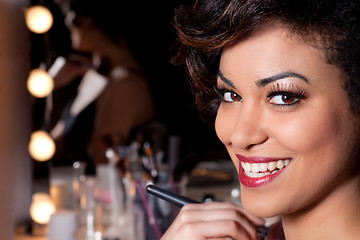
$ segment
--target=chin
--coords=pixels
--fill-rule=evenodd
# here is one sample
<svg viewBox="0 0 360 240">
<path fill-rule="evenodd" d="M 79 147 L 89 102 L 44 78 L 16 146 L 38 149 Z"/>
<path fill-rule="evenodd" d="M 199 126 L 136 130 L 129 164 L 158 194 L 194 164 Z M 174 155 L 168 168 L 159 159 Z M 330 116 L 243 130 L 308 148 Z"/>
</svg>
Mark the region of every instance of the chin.
<svg viewBox="0 0 360 240">
<path fill-rule="evenodd" d="M 241 201 L 244 208 L 247 212 L 255 216 L 265 218 L 269 218 L 278 216 L 282 213 L 281 209 L 279 209 L 282 205 L 282 203 L 275 204 L 272 200 L 271 196 L 259 196 L 261 195 L 256 196 L 256 194 L 247 193 L 243 193 L 243 191 L 242 190 L 241 197 Z"/>
<path fill-rule="evenodd" d="M 270 218 L 275 217 L 280 215 L 276 213 L 276 212 L 270 209 L 262 209 L 254 207 L 248 207 L 245 205 L 243 205 L 245 210 L 252 215 L 262 218 Z"/>
</svg>

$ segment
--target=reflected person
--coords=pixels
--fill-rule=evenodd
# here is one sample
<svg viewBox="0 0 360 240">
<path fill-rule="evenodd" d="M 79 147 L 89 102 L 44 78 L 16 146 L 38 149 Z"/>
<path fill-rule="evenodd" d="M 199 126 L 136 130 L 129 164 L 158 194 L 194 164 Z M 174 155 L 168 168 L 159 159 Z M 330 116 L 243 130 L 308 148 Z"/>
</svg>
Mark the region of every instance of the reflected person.
<svg viewBox="0 0 360 240">
<path fill-rule="evenodd" d="M 73 161 L 91 159 L 97 163 L 107 162 L 105 152 L 107 147 L 103 140 L 105 136 L 110 138 L 114 144 L 127 142 L 133 130 L 154 119 L 155 108 L 151 91 L 146 77 L 134 51 L 138 42 L 132 41 L 139 36 L 134 34 L 140 30 L 133 26 L 140 17 L 136 4 L 119 1 L 71 0 L 67 2 L 65 22 L 71 33 L 72 48 L 83 55 L 71 55 L 67 62 L 55 77 L 55 84 L 60 87 L 67 84 L 77 77 L 83 77 L 79 87 L 77 96 L 71 100 L 64 112 L 63 116 L 53 130 L 52 135 L 56 140 L 58 150 L 56 158 L 69 158 Z M 90 61 L 82 56 L 90 54 Z"/>
</svg>

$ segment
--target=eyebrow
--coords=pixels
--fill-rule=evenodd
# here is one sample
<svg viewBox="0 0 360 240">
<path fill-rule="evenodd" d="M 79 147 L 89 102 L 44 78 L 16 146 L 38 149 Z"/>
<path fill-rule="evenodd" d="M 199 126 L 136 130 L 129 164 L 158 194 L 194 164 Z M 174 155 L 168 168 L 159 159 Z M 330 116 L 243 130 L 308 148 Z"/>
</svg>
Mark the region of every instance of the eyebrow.
<svg viewBox="0 0 360 240">
<path fill-rule="evenodd" d="M 282 79 L 290 77 L 294 77 L 304 81 L 307 83 L 309 83 L 307 78 L 306 77 L 302 75 L 291 71 L 286 71 L 288 72 L 283 72 L 272 76 L 261 79 L 256 81 L 256 85 L 259 87 L 263 87 L 272 82 Z M 235 84 L 230 79 L 226 78 L 220 70 L 218 70 L 217 76 L 226 84 L 233 88 L 235 88 Z"/>
<path fill-rule="evenodd" d="M 306 77 L 302 75 L 291 71 L 287 71 L 287 72 L 280 73 L 266 78 L 261 79 L 255 82 L 258 87 L 263 87 L 270 83 L 284 78 L 293 77 L 297 78 L 306 82 L 307 83 L 309 83 L 307 78 Z"/>
<path fill-rule="evenodd" d="M 230 80 L 224 76 L 222 72 L 219 70 L 218 69 L 217 75 L 224 83 L 233 88 L 235 88 L 235 84 Z"/>
</svg>

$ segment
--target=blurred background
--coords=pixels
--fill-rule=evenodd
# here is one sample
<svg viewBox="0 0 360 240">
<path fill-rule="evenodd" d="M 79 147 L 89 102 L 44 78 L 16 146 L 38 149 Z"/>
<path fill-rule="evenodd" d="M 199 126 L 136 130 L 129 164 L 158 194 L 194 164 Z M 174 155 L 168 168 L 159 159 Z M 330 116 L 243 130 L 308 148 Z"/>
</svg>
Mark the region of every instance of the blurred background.
<svg viewBox="0 0 360 240">
<path fill-rule="evenodd" d="M 35 68 L 48 72 L 60 57 L 70 62 L 71 56 L 80 56 L 91 61 L 91 51 L 79 51 L 73 47 L 69 24 L 66 19 L 70 9 L 64 0 L 0 0 L 0 137 L 1 141 L 0 148 L 0 233 L 3 239 L 13 239 L 17 226 L 27 226 L 31 220 L 29 209 L 31 204 L 33 195 L 39 191 L 48 191 L 50 186 L 51 169 L 57 167 L 73 167 L 75 160 L 60 158 L 54 159 L 59 150 L 55 144 L 55 153 L 47 153 L 39 159 L 31 153 L 30 143 L 35 132 L 41 131 L 51 138 L 50 133 L 61 119 L 70 100 L 77 94 L 82 77 L 76 78 L 68 84 L 57 87 L 51 86 L 49 92 L 42 95 L 34 95 L 29 89 L 30 74 Z M 172 64 L 171 59 L 176 51 L 175 41 L 176 37 L 172 24 L 173 9 L 182 4 L 192 4 L 191 0 L 137 1 L 129 0 L 138 8 L 127 11 L 134 17 L 128 20 L 132 36 L 128 43 L 135 46 L 131 50 L 141 68 L 149 87 L 155 110 L 147 123 L 137 127 L 121 144 L 127 145 L 136 140 L 140 131 L 144 125 L 149 126 L 151 136 L 159 134 L 165 167 L 169 167 L 169 141 L 177 142 L 177 150 L 171 173 L 172 181 L 179 182 L 194 171 L 201 163 L 227 159 L 227 155 L 223 147 L 216 137 L 214 129 L 201 121 L 198 117 L 183 68 Z M 49 29 L 42 32 L 32 31 L 26 23 L 28 11 L 32 6 L 42 6 L 49 10 L 52 16 L 52 23 Z M 70 25 L 92 24 L 91 15 L 83 18 L 71 18 Z M 111 30 L 118 28 L 120 24 L 115 20 L 122 15 L 120 11 L 112 17 L 113 23 L 105 25 Z M 204 179 L 209 182 L 210 177 L 201 179 L 193 176 L 191 184 L 205 186 Z M 107 61 L 96 69 L 100 74 L 107 71 Z M 101 10 L 106 1 L 92 1 Z M 42 142 L 39 148 L 44 148 L 48 143 Z M 158 142 L 152 142 L 153 151 Z M 144 138 L 146 130 L 139 135 Z M 197 177 L 205 174 L 197 172 Z M 214 172 L 218 166 L 212 166 Z M 225 182 L 229 184 L 229 179 L 225 178 Z M 114 140 L 109 145 L 114 146 Z M 91 162 L 97 164 L 96 159 Z M 229 171 L 225 166 L 224 171 Z M 214 178 L 220 177 L 213 174 Z"/>
</svg>

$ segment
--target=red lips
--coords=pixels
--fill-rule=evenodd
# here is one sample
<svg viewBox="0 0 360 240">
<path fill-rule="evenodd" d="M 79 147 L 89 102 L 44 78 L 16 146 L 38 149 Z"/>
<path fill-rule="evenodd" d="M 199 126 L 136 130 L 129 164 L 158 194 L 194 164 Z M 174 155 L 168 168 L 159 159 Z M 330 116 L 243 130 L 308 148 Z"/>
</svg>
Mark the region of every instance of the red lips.
<svg viewBox="0 0 360 240">
<path fill-rule="evenodd" d="M 251 188 L 255 187 L 259 187 L 264 185 L 270 182 L 274 179 L 281 174 L 284 168 L 272 174 L 267 175 L 260 177 L 251 177 L 245 174 L 245 172 L 242 166 L 241 167 L 241 162 L 246 163 L 267 163 L 280 160 L 285 160 L 285 159 L 261 157 L 247 157 L 240 155 L 236 154 L 236 155 L 239 160 L 239 179 L 242 185 L 246 187 L 251 187 Z"/>
</svg>

